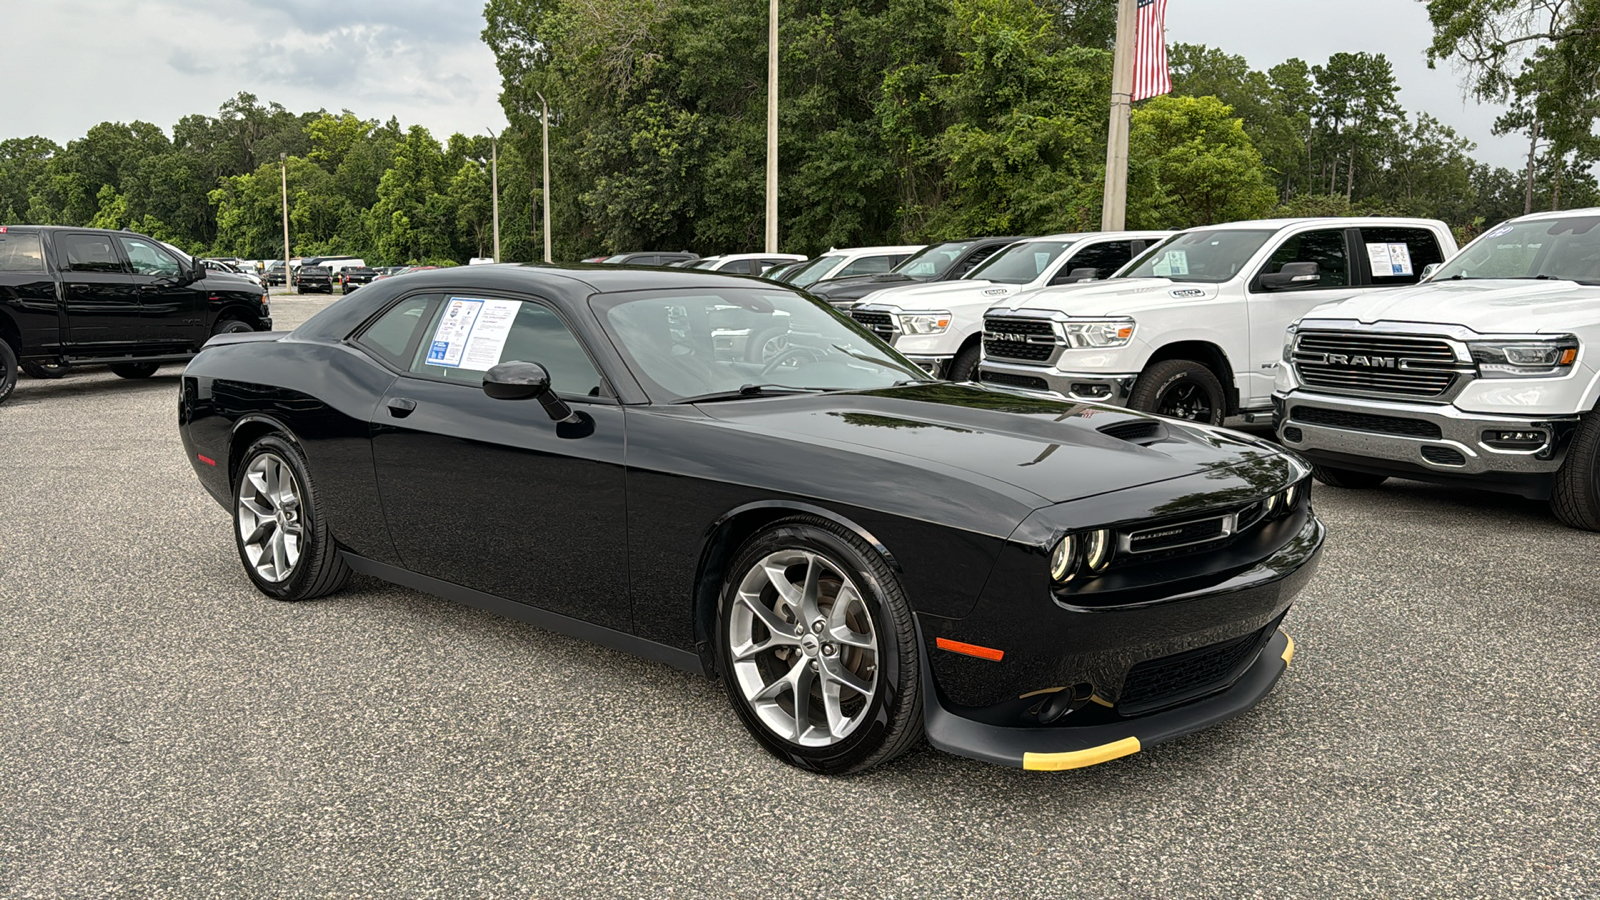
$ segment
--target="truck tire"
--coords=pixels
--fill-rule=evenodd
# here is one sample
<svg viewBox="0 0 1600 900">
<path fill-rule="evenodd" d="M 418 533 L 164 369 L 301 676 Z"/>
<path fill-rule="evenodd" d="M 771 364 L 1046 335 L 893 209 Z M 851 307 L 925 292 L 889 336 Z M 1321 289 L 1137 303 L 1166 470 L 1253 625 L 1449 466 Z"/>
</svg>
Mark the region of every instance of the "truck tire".
<svg viewBox="0 0 1600 900">
<path fill-rule="evenodd" d="M 1589 531 L 1600 531 L 1600 412 L 1591 412 L 1585 416 L 1567 451 L 1565 460 L 1557 475 L 1549 503 L 1552 511 L 1560 521 L 1572 528 Z"/>
<path fill-rule="evenodd" d="M 159 368 L 159 363 L 131 363 L 113 364 L 109 367 L 113 373 L 122 378 L 135 380 L 151 377 Z"/>
<path fill-rule="evenodd" d="M 1174 359 L 1151 364 L 1138 378 L 1128 404 L 1131 408 L 1170 417 L 1220 426 L 1227 415 L 1227 396 L 1220 381 L 1208 367 L 1194 360 Z"/>
<path fill-rule="evenodd" d="M 953 382 L 968 382 L 977 380 L 977 371 L 981 356 L 981 346 L 979 342 L 974 342 L 960 350 L 952 360 L 946 373 L 946 378 Z"/>
<path fill-rule="evenodd" d="M 32 378 L 44 380 L 58 379 L 70 373 L 72 365 L 62 362 L 23 362 L 20 369 Z"/>
<path fill-rule="evenodd" d="M 254 330 L 248 323 L 232 318 L 220 318 L 216 323 L 212 331 L 213 336 L 224 334 L 229 334 L 250 332 Z"/>
<path fill-rule="evenodd" d="M 1387 480 L 1387 476 L 1366 473 L 1345 469 L 1316 465 L 1312 469 L 1313 476 L 1322 483 L 1334 487 L 1353 490 L 1376 488 Z"/>
<path fill-rule="evenodd" d="M 18 378 L 19 367 L 16 355 L 8 343 L 0 338 L 0 403 L 4 403 L 14 391 Z"/>
</svg>

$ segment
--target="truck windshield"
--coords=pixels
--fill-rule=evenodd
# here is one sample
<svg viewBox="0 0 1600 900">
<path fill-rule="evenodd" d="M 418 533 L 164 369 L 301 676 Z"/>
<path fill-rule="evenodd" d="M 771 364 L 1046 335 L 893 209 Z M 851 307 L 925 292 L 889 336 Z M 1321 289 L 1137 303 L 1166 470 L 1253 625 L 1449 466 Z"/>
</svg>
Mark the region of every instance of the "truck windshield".
<svg viewBox="0 0 1600 900">
<path fill-rule="evenodd" d="M 917 278 L 937 278 L 943 276 L 973 242 L 948 242 L 929 246 L 910 257 L 892 270 L 896 274 Z"/>
<path fill-rule="evenodd" d="M 1027 284 L 1039 278 L 1052 263 L 1068 248 L 1074 245 L 1076 241 L 1030 241 L 1014 244 L 999 252 L 971 271 L 965 278 L 1003 284 Z"/>
<path fill-rule="evenodd" d="M 1484 235 L 1439 269 L 1430 280 L 1503 279 L 1545 279 L 1564 280 L 1587 284 L 1600 284 L 1600 216 L 1571 216 L 1554 219 L 1548 218 L 1503 224 Z"/>
<path fill-rule="evenodd" d="M 824 275 L 830 272 L 844 260 L 845 256 L 835 255 L 825 255 L 802 266 L 791 273 L 785 276 L 785 281 L 800 287 L 807 287 L 821 279 Z"/>
<path fill-rule="evenodd" d="M 1218 284 L 1228 281 L 1243 271 L 1253 256 L 1276 231 L 1272 230 L 1216 229 L 1180 233 L 1159 244 L 1120 272 L 1117 277 L 1131 278 L 1152 277 L 1169 278 L 1175 281 Z"/>
</svg>

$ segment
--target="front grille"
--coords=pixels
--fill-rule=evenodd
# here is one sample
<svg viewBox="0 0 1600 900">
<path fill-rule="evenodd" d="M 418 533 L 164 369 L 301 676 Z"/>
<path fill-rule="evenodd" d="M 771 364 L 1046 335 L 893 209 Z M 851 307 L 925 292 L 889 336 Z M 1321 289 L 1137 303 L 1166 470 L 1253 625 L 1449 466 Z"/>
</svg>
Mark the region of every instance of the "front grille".
<svg viewBox="0 0 1600 900">
<path fill-rule="evenodd" d="M 1048 383 L 1042 378 L 981 370 L 979 381 L 1033 390 L 1048 390 Z"/>
<path fill-rule="evenodd" d="M 984 321 L 984 351 L 987 356 L 1029 362 L 1047 362 L 1056 350 L 1056 339 L 1054 329 L 1050 322 L 1036 319 L 991 317 Z"/>
<path fill-rule="evenodd" d="M 851 310 L 851 317 L 888 343 L 893 344 L 898 334 L 893 317 L 889 313 Z"/>
<path fill-rule="evenodd" d="M 1219 516 L 1210 518 L 1131 532 L 1128 537 L 1128 549 L 1134 553 L 1143 553 L 1200 543 L 1226 537 L 1229 533 L 1228 516 Z"/>
<path fill-rule="evenodd" d="M 1426 446 L 1421 449 L 1421 455 L 1425 460 L 1438 465 L 1457 467 L 1463 466 L 1467 463 L 1464 455 L 1453 448 L 1434 446 Z"/>
<path fill-rule="evenodd" d="M 1137 664 L 1128 673 L 1116 708 L 1125 715 L 1138 714 L 1191 699 L 1228 686 L 1250 662 L 1276 626 L 1276 622 L 1265 629 L 1225 642 Z"/>
<path fill-rule="evenodd" d="M 1315 407 L 1297 406 L 1290 413 L 1291 421 L 1336 428 L 1344 430 L 1403 436 L 1427 439 L 1439 439 L 1443 434 L 1437 424 L 1423 420 L 1348 412 Z"/>
<path fill-rule="evenodd" d="M 1448 392 L 1467 368 L 1456 356 L 1449 343 L 1441 339 L 1407 336 L 1394 336 L 1355 332 L 1308 332 L 1298 335 L 1292 358 L 1296 373 L 1304 384 L 1337 392 L 1385 394 L 1421 398 L 1439 397 Z"/>
</svg>

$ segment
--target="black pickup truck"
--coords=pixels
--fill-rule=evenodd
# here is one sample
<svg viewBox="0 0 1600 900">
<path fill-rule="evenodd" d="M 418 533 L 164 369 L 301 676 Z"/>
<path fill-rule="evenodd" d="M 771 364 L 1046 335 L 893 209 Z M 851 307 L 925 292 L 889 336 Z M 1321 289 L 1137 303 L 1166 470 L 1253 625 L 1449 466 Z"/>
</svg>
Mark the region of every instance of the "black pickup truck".
<svg viewBox="0 0 1600 900">
<path fill-rule="evenodd" d="M 271 330 L 270 311 L 264 289 L 239 276 L 209 271 L 198 261 L 153 238 L 129 232 L 54 226 L 0 226 L 0 404 L 13 393 L 20 368 L 37 377 L 56 377 L 77 366 L 106 365 L 123 378 L 149 378 L 162 364 L 188 361 L 213 334 Z"/>
</svg>

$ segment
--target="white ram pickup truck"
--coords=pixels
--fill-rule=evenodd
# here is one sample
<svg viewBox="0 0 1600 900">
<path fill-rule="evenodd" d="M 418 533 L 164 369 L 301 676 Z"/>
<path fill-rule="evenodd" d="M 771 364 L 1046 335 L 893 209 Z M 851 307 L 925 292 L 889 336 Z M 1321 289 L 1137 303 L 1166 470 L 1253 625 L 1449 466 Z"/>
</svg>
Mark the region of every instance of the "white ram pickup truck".
<svg viewBox="0 0 1600 900">
<path fill-rule="evenodd" d="M 849 311 L 851 316 L 932 374 L 954 381 L 974 380 L 980 356 L 984 312 L 998 300 L 1016 293 L 1056 284 L 1065 284 L 1108 277 L 1150 246 L 1170 236 L 1171 232 L 1134 232 L 1061 234 L 1020 240 L 994 254 L 962 278 L 953 281 L 892 287 L 867 295 Z"/>
<path fill-rule="evenodd" d="M 980 379 L 987 383 L 1057 394 L 1072 399 L 1111 403 L 1178 418 L 1219 424 L 1229 415 L 1264 416 L 1270 411 L 1284 328 L 1315 307 L 1331 301 L 1391 293 L 1397 287 L 1418 283 L 1425 267 L 1448 259 L 1457 249 L 1447 225 L 1433 220 L 1388 218 L 1323 218 L 1252 221 L 1194 228 L 1170 237 L 1106 281 L 1041 289 L 1004 298 L 986 312 Z"/>
<path fill-rule="evenodd" d="M 1554 513 L 1570 527 L 1600 531 L 1600 358 L 1600 208 L 1520 217 L 1490 230 L 1412 289 L 1350 299 L 1316 308 L 1286 333 L 1274 401 L 1276 430 L 1283 444 L 1311 459 L 1317 479 L 1340 488 L 1371 488 L 1392 476 L 1496 490 L 1549 501 Z"/>
</svg>

